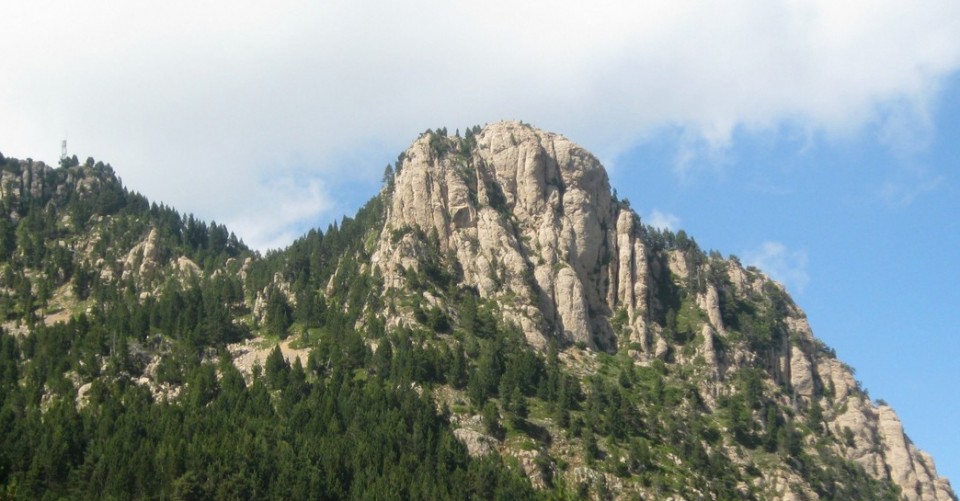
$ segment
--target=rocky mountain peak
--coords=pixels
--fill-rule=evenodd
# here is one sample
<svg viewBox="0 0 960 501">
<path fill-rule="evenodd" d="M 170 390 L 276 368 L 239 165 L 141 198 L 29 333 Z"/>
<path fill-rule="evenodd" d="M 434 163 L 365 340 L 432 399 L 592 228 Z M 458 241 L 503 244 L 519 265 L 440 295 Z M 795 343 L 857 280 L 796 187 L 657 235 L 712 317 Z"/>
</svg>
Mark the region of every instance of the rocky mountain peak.
<svg viewBox="0 0 960 501">
<path fill-rule="evenodd" d="M 607 174 L 596 157 L 562 136 L 518 122 L 501 122 L 452 136 L 443 131 L 426 131 L 400 157 L 390 186 L 385 224 L 373 251 L 372 264 L 382 272 L 385 298 L 415 295 L 424 306 L 455 318 L 457 313 L 450 289 L 467 287 L 498 309 L 503 319 L 516 325 L 530 345 L 542 350 L 554 340 L 560 345 L 589 351 L 627 352 L 639 366 L 658 361 L 691 367 L 703 378 L 699 389 L 708 408 L 716 408 L 737 391 L 744 375 L 761 368 L 771 390 L 778 387 L 780 404 L 799 409 L 821 408 L 822 418 L 804 418 L 807 427 L 821 426 L 843 438 L 834 452 L 862 466 L 869 475 L 899 485 L 906 500 L 954 499 L 949 483 L 937 475 L 931 459 L 910 443 L 892 409 L 872 403 L 846 367 L 813 335 L 804 315 L 781 286 L 755 269 L 744 268 L 737 259 L 704 252 L 684 233 L 663 232 L 643 225 L 638 215 L 612 195 Z M 388 301 L 387 327 L 418 323 L 416 312 L 405 310 L 402 302 Z M 445 274 L 446 287 L 425 287 L 416 277 Z M 797 480 L 789 473 L 767 479 L 772 485 L 789 484 Z"/>
<path fill-rule="evenodd" d="M 380 240 L 380 257 L 393 256 L 384 260 L 387 287 L 402 287 L 404 269 L 417 266 L 417 238 L 397 238 L 411 230 L 436 235 L 442 255 L 450 257 L 462 270 L 464 284 L 475 288 L 483 299 L 496 299 L 503 307 L 505 316 L 519 324 L 531 345 L 544 347 L 551 338 L 603 348 L 612 347 L 610 327 L 604 316 L 611 312 L 616 295 L 609 293 L 618 222 L 627 233 L 634 224 L 632 217 L 620 217 L 621 207 L 611 196 L 607 174 L 595 157 L 564 137 L 517 122 L 499 122 L 462 138 L 427 132 L 401 156 L 387 222 Z"/>
</svg>

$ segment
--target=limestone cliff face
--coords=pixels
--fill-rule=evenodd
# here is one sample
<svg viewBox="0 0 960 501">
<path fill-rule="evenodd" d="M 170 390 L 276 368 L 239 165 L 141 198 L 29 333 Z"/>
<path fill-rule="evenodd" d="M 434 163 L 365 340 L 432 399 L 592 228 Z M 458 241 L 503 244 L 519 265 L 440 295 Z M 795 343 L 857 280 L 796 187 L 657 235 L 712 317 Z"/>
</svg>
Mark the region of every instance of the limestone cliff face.
<svg viewBox="0 0 960 501">
<path fill-rule="evenodd" d="M 640 365 L 658 358 L 670 363 L 697 363 L 707 373 L 702 392 L 709 407 L 734 386 L 728 375 L 744 367 L 763 367 L 772 387 L 780 387 L 782 404 L 800 409 L 820 406 L 825 431 L 839 437 L 836 453 L 863 466 L 867 474 L 896 483 L 908 500 L 956 500 L 948 481 L 938 476 L 932 459 L 911 444 L 892 408 L 871 404 L 849 370 L 814 337 L 803 312 L 793 304 L 782 287 L 754 269 L 744 269 L 735 258 L 725 259 L 715 254 L 705 255 L 683 237 L 664 243 L 665 235 L 643 225 L 635 213 L 612 196 L 607 174 L 596 158 L 566 138 L 514 121 L 490 125 L 464 139 L 427 132 L 403 154 L 390 188 L 386 220 L 371 261 L 382 273 L 386 298 L 394 291 L 410 291 L 409 273 L 423 271 L 425 256 L 438 256 L 445 268 L 457 270 L 458 286 L 474 288 L 481 298 L 496 302 L 504 318 L 518 325 L 530 345 L 541 349 L 551 341 L 602 351 L 627 350 Z M 743 303 L 767 315 L 773 328 L 763 342 L 743 342 L 744 325 L 725 325 L 737 321 L 730 308 Z M 415 322 L 401 307 L 400 314 L 387 316 L 388 324 Z M 443 309 L 444 299 L 423 291 L 425 302 Z"/>
<path fill-rule="evenodd" d="M 415 142 L 403 156 L 378 256 L 385 266 L 384 274 L 387 287 L 400 287 L 404 281 L 401 267 L 415 266 L 413 238 L 396 240 L 396 232 L 415 228 L 427 233 L 436 232 L 443 255 L 452 254 L 462 268 L 464 283 L 477 289 L 482 298 L 497 299 L 507 318 L 519 324 L 531 345 L 542 347 L 552 338 L 610 350 L 615 345 L 608 317 L 618 306 L 626 308 L 637 333 L 644 333 L 647 263 L 635 216 L 612 199 L 607 174 L 595 157 L 565 138 L 518 123 L 506 122 L 488 126 L 475 136 L 475 146 L 464 152 L 463 143 L 425 135 Z M 438 144 L 455 149 L 442 154 L 437 151 Z"/>
</svg>

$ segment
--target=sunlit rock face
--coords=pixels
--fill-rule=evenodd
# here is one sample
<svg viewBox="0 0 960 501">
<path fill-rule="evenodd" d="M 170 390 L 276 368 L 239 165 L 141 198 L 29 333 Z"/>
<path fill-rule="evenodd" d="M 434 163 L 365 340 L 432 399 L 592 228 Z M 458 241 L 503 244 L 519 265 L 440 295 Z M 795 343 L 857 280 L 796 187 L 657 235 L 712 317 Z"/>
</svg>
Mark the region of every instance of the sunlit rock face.
<svg viewBox="0 0 960 501">
<path fill-rule="evenodd" d="M 726 259 L 679 245 L 663 246 L 627 205 L 613 197 L 605 169 L 594 156 L 564 137 L 518 122 L 499 122 L 464 137 L 427 132 L 402 154 L 390 188 L 385 225 L 376 243 L 372 261 L 382 275 L 385 295 L 410 292 L 409 272 L 422 272 L 425 254 L 439 256 L 445 267 L 457 270 L 457 286 L 473 288 L 481 298 L 496 303 L 503 318 L 519 327 L 529 344 L 543 350 L 550 342 L 600 351 L 627 350 L 639 365 L 658 359 L 671 363 L 703 364 L 710 376 L 701 389 L 707 406 L 716 406 L 717 398 L 732 387 L 729 375 L 742 368 L 763 367 L 770 387 L 783 388 L 782 404 L 805 409 L 815 404 L 822 409 L 824 431 L 851 439 L 836 446 L 836 453 L 860 465 L 874 478 L 892 480 L 909 500 L 955 500 L 949 481 L 938 476 L 932 459 L 909 442 L 893 409 L 873 404 L 856 383 L 850 368 L 836 359 L 814 336 L 804 314 L 788 297 L 784 288 L 755 269 L 746 269 L 734 258 Z M 783 335 L 761 351 L 733 338 L 736 329 L 725 324 L 724 307 L 735 301 L 769 302 L 781 297 L 776 319 Z M 696 349 L 684 350 L 681 342 L 671 336 L 668 318 L 682 305 L 668 304 L 670 295 L 688 298 L 697 325 L 690 328 Z M 415 323 L 414 316 L 402 310 L 385 318 L 389 326 Z M 423 291 L 425 304 L 444 308 L 444 298 Z M 770 478 L 769 485 L 788 484 L 787 477 Z"/>
</svg>

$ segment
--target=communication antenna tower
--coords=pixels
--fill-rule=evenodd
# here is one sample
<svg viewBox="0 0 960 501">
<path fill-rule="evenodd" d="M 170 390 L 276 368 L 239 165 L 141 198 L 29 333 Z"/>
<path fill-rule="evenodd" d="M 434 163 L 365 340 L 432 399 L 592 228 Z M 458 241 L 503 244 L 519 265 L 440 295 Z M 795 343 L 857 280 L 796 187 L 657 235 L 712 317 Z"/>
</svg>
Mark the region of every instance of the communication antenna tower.
<svg viewBox="0 0 960 501">
<path fill-rule="evenodd" d="M 60 158 L 61 162 L 66 159 L 67 155 L 67 141 L 65 138 L 63 141 L 62 139 L 61 149 L 61 153 Z"/>
</svg>

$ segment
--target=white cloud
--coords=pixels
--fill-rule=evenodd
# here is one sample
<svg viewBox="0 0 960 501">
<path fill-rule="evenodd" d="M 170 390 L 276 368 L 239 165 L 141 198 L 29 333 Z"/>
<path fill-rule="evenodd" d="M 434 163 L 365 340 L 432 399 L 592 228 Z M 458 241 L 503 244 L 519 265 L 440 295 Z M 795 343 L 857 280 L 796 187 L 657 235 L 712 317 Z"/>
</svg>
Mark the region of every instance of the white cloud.
<svg viewBox="0 0 960 501">
<path fill-rule="evenodd" d="M 907 146 L 920 143 L 940 81 L 960 66 L 960 3 L 950 0 L 865 2 L 737 0 L 728 2 L 614 1 L 600 3 L 490 0 L 481 4 L 433 0 L 405 3 L 360 1 L 198 2 L 171 0 L 163 3 L 41 0 L 0 4 L 3 77 L 0 81 L 0 151 L 10 156 L 55 160 L 65 133 L 77 154 L 110 161 L 134 190 L 205 217 L 225 220 L 252 199 L 263 201 L 261 212 L 283 219 L 286 209 L 266 196 L 272 188 L 262 180 L 307 168 L 312 178 L 376 179 L 384 166 L 424 128 L 447 125 L 450 129 L 515 117 L 564 134 L 607 159 L 664 127 L 679 128 L 685 140 L 677 165 L 729 148 L 735 130 L 762 130 L 788 125 L 803 130 L 840 134 L 856 133 L 866 124 L 879 124 L 892 144 L 911 130 Z M 375 159 L 362 164 L 348 161 L 350 151 L 375 146 Z"/>
<path fill-rule="evenodd" d="M 645 220 L 646 223 L 656 228 L 674 231 L 678 230 L 681 220 L 678 216 L 670 213 L 663 212 L 657 209 L 654 209 Z"/>
<path fill-rule="evenodd" d="M 808 259 L 806 250 L 790 250 L 782 243 L 770 241 L 765 241 L 757 248 L 743 253 L 743 263 L 756 267 L 791 290 L 802 293 L 809 281 L 809 276 L 807 271 Z"/>
<path fill-rule="evenodd" d="M 911 205 L 916 198 L 925 193 L 934 191 L 942 185 L 946 178 L 943 176 L 939 176 L 931 178 L 928 174 L 919 174 L 913 179 L 902 181 L 888 181 L 883 184 L 879 190 L 879 195 L 881 199 L 886 205 L 896 208 L 901 208 Z"/>
<path fill-rule="evenodd" d="M 290 177 L 267 180 L 264 189 L 258 190 L 258 198 L 252 200 L 232 219 L 228 220 L 227 227 L 242 235 L 246 244 L 254 248 L 264 250 L 281 248 L 307 231 L 302 226 L 303 221 L 318 221 L 322 215 L 328 214 L 333 207 L 330 196 L 320 180 L 296 180 Z"/>
</svg>

